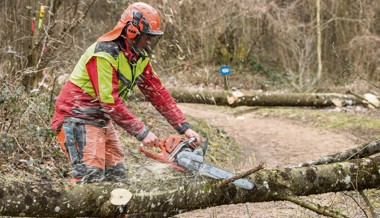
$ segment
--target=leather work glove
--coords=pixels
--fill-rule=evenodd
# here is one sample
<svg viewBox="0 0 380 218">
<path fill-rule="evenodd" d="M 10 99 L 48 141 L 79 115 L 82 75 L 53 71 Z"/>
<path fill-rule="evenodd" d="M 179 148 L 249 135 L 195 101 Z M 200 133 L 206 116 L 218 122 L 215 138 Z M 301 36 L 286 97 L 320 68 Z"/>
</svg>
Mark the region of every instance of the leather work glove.
<svg viewBox="0 0 380 218">
<path fill-rule="evenodd" d="M 185 133 L 184 133 L 187 138 L 196 138 L 196 142 L 193 143 L 197 146 L 200 145 L 201 141 L 200 139 L 200 135 L 193 130 L 189 128 L 189 129 L 186 130 Z"/>
<path fill-rule="evenodd" d="M 149 132 L 145 138 L 141 141 L 143 145 L 149 147 L 153 147 L 158 145 L 158 139 L 156 135 L 154 133 L 150 132 Z"/>
</svg>

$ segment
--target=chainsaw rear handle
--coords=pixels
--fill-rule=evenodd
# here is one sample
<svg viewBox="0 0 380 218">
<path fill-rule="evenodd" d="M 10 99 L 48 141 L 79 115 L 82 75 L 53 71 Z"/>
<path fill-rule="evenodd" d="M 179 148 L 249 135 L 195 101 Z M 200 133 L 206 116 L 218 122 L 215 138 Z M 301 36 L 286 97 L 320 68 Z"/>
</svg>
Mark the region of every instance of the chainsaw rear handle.
<svg viewBox="0 0 380 218">
<path fill-rule="evenodd" d="M 164 141 L 160 141 L 157 143 L 160 150 L 160 152 L 158 153 L 154 153 L 149 151 L 145 149 L 145 147 L 141 142 L 140 147 L 140 151 L 144 153 L 145 155 L 158 161 L 166 163 L 170 163 L 175 161 L 175 159 L 174 157 L 169 159 L 170 153 L 168 153 L 172 151 L 172 148 L 166 147 Z M 187 143 L 194 148 L 197 146 L 194 143 L 198 140 L 195 138 L 190 138 L 186 140 L 184 140 L 180 143 L 186 142 Z"/>
<path fill-rule="evenodd" d="M 161 149 L 160 153 L 154 153 L 149 151 L 145 149 L 145 147 L 141 142 L 140 147 L 140 151 L 144 153 L 147 156 L 156 160 L 161 161 L 159 162 L 169 163 L 174 161 L 176 159 L 172 158 L 171 160 L 168 160 L 168 158 L 170 154 L 166 152 L 166 150 L 163 144 L 164 143 L 159 143 L 158 147 Z"/>
</svg>

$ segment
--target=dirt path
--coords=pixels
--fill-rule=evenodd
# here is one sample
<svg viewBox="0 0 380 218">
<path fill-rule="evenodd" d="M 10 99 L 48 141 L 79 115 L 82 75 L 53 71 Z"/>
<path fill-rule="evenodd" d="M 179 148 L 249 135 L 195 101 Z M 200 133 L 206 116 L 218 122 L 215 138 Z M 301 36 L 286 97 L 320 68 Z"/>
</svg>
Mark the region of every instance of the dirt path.
<svg viewBox="0 0 380 218">
<path fill-rule="evenodd" d="M 210 124 L 223 129 L 231 136 L 235 138 L 238 143 L 247 154 L 251 153 L 255 153 L 254 160 L 254 164 L 265 161 L 268 167 L 292 165 L 296 164 L 341 151 L 345 149 L 357 146 L 354 142 L 355 140 L 354 136 L 333 133 L 328 131 L 292 123 L 290 121 L 271 118 L 256 118 L 253 116 L 255 112 L 250 112 L 237 116 L 232 113 L 231 110 L 226 110 L 226 108 L 206 105 L 184 104 L 179 105 L 185 114 L 204 119 Z"/>
<path fill-rule="evenodd" d="M 237 116 L 228 108 L 207 105 L 181 104 L 179 106 L 185 114 L 204 119 L 211 125 L 221 128 L 234 138 L 248 156 L 242 158 L 242 162 L 241 167 L 245 168 L 254 166 L 261 162 L 265 162 L 267 167 L 293 165 L 305 162 L 326 155 L 335 153 L 350 148 L 357 146 L 355 136 L 339 134 L 311 127 L 293 123 L 287 120 L 267 117 L 265 118 L 254 118 L 254 111 Z M 180 215 L 180 217 L 266 217 L 319 217 L 318 215 L 303 209 L 289 202 L 275 202 L 271 203 L 254 203 L 234 205 L 229 205 L 194 211 Z M 335 194 L 318 195 L 316 198 L 334 198 Z"/>
</svg>

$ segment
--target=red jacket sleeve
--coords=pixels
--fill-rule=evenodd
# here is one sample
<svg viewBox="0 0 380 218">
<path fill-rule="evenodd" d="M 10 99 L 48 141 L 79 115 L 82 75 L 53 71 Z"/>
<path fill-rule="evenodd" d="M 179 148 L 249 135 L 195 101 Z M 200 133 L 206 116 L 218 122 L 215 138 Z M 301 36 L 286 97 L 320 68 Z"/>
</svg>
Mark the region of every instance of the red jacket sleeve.
<svg viewBox="0 0 380 218">
<path fill-rule="evenodd" d="M 112 66 L 112 72 L 101 72 L 97 71 L 102 69 L 98 68 L 97 59 L 98 57 L 94 57 L 86 64 L 86 68 L 91 82 L 98 99 L 103 111 L 109 115 L 114 122 L 120 126 L 130 134 L 136 137 L 140 140 L 144 139 L 138 137 L 148 130 L 143 123 L 132 113 L 128 109 L 119 96 L 118 89 L 118 80 L 116 70 Z M 112 74 L 112 96 L 115 102 L 111 103 L 104 103 L 99 95 L 100 92 L 99 87 L 99 74 Z M 105 87 L 108 89 L 111 87 Z"/>
<path fill-rule="evenodd" d="M 141 74 L 137 83 L 139 88 L 144 95 L 151 103 L 155 107 L 158 112 L 164 116 L 167 120 L 177 131 L 181 132 L 179 130 L 184 123 L 186 123 L 186 119 L 174 100 L 167 89 L 163 86 L 158 76 L 154 72 L 149 62 L 142 75 Z"/>
</svg>

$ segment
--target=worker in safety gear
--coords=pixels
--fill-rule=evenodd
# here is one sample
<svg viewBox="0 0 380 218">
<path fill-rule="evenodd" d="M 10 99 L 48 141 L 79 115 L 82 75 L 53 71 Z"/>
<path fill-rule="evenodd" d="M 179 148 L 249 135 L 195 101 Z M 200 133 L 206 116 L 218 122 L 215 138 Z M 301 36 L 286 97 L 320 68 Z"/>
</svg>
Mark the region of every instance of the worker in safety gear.
<svg viewBox="0 0 380 218">
<path fill-rule="evenodd" d="M 130 5 L 124 12 L 113 30 L 103 35 L 85 51 L 76 65 L 68 80 L 62 88 L 55 105 L 55 111 L 51 127 L 57 131 L 57 140 L 71 163 L 74 182 L 122 181 L 126 180 L 123 149 L 111 120 L 121 127 L 146 146 L 155 146 L 158 140 L 157 136 L 148 129 L 126 106 L 123 102 L 131 93 L 133 88 L 137 85 L 141 91 L 152 104 L 180 134 L 184 134 L 187 138 L 194 137 L 200 142 L 200 137 L 190 126 L 168 91 L 162 84 L 159 78 L 152 68 L 149 55 L 153 50 L 163 33 L 160 29 L 160 18 L 158 12 L 150 5 L 139 2 Z"/>
</svg>

